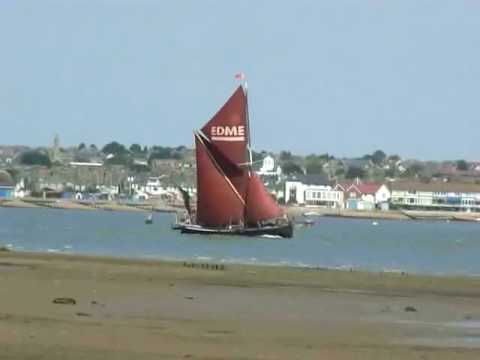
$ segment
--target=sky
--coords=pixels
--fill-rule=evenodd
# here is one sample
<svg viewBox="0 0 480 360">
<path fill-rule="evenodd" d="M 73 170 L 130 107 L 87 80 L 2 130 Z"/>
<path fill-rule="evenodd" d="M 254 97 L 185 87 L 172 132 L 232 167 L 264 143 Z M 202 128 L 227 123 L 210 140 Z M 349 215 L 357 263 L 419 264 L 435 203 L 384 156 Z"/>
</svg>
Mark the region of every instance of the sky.
<svg viewBox="0 0 480 360">
<path fill-rule="evenodd" d="M 211 117 L 236 88 L 234 74 L 241 71 L 247 75 L 253 149 L 272 151 L 289 150 L 297 154 L 328 153 L 341 157 L 356 157 L 381 149 L 387 153 L 426 160 L 457 159 L 480 160 L 480 0 L 315 0 L 246 0 L 242 1 L 212 0 L 114 0 L 0 0 L 0 144 L 40 146 L 52 143 L 55 133 L 59 134 L 63 146 L 94 143 L 100 146 L 113 140 L 126 144 L 193 146 L 192 133 Z"/>
</svg>

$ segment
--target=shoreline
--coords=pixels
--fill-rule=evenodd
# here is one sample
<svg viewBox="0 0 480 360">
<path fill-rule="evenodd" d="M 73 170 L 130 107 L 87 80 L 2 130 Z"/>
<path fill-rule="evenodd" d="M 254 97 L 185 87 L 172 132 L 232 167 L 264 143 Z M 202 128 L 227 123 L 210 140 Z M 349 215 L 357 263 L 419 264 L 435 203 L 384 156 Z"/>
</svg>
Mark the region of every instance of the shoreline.
<svg viewBox="0 0 480 360">
<path fill-rule="evenodd" d="M 240 268 L 279 269 L 316 273 L 317 272 L 360 273 L 364 274 L 379 275 L 410 277 L 443 278 L 452 278 L 479 279 L 480 286 L 480 274 L 472 273 L 422 272 L 411 271 L 404 268 L 376 268 L 356 267 L 349 265 L 328 266 L 324 265 L 315 265 L 302 263 L 272 262 L 252 262 L 237 260 L 239 261 L 231 261 L 223 259 L 215 259 L 208 257 L 193 258 L 171 257 L 164 258 L 158 257 L 115 255 L 80 253 L 58 249 L 48 249 L 44 251 L 36 251 L 20 249 L 16 249 L 8 243 L 0 243 L 0 256 L 7 254 L 12 254 L 12 257 L 39 258 L 48 258 L 63 257 L 74 260 L 97 261 L 103 261 L 114 263 L 147 264 L 147 263 L 176 265 L 183 264 L 185 267 L 187 263 L 190 268 L 204 268 L 208 269 L 216 267 Z"/>
<path fill-rule="evenodd" d="M 50 254 L 1 252 L 0 257 L 0 294 L 3 300 L 0 315 L 0 357 L 11 359 L 37 358 L 60 359 L 183 359 L 188 358 L 231 359 L 406 359 L 475 359 L 480 357 L 480 341 L 472 341 L 480 332 L 477 324 L 480 317 L 480 279 L 453 277 L 410 276 L 329 270 L 314 271 L 289 268 L 229 265 L 221 269 L 174 262 Z"/>
<path fill-rule="evenodd" d="M 158 202 L 142 203 L 133 203 L 113 201 L 98 201 L 96 202 L 80 200 L 62 199 L 48 199 L 27 198 L 23 199 L 0 199 L 0 207 L 9 208 L 26 208 L 37 209 L 48 208 L 64 210 L 80 210 L 93 211 L 97 210 L 112 211 L 133 211 L 148 212 L 152 211 L 157 212 L 175 212 L 179 211 L 176 207 Z"/>
<path fill-rule="evenodd" d="M 251 264 L 193 260 L 176 260 L 144 258 L 136 258 L 115 256 L 40 252 L 26 251 L 4 250 L 4 247 L 0 247 L 0 260 L 17 260 L 21 262 L 32 260 L 41 262 L 48 261 L 66 261 L 74 263 L 86 263 L 124 266 L 165 267 L 181 267 L 196 270 L 215 270 L 230 271 L 246 275 L 259 274 L 270 277 L 276 274 L 295 276 L 295 285 L 283 278 L 269 280 L 268 284 L 274 286 L 300 285 L 311 286 L 319 286 L 328 289 L 340 288 L 350 291 L 357 291 L 374 292 L 390 288 L 403 291 L 418 291 L 418 285 L 422 285 L 422 292 L 433 294 L 460 294 L 464 296 L 480 296 L 480 276 L 476 275 L 454 274 L 433 274 L 415 273 L 403 271 L 374 271 L 351 268 L 317 267 L 273 264 Z M 326 281 L 325 273 L 333 282 Z M 442 289 L 436 287 L 440 284 L 444 285 Z M 323 281 L 316 282 L 321 276 Z M 0 262 L 0 267 L 6 263 Z"/>
<path fill-rule="evenodd" d="M 375 220 L 408 220 L 419 221 L 423 220 L 442 221 L 480 222 L 480 213 L 471 212 L 471 213 L 464 212 L 442 211 L 407 210 L 366 210 L 336 209 L 292 206 L 287 208 L 290 215 L 297 217 L 302 217 L 304 213 L 316 214 L 312 216 L 321 216 L 345 218 L 370 219 Z"/>
<path fill-rule="evenodd" d="M 446 211 L 401 210 L 369 210 L 333 209 L 299 206 L 288 206 L 286 209 L 289 215 L 296 218 L 303 217 L 305 213 L 316 214 L 312 216 L 320 216 L 357 219 L 386 220 L 410 220 L 419 221 L 423 220 L 440 221 L 475 222 L 480 222 L 480 213 L 474 213 Z M 106 201 L 94 202 L 70 200 L 58 199 L 37 199 L 30 198 L 26 199 L 4 199 L 0 200 L 0 207 L 9 208 L 30 208 L 34 209 L 43 208 L 49 208 L 65 210 L 84 210 L 93 211 L 97 210 L 112 211 L 131 211 L 150 212 L 148 211 L 174 213 L 182 210 L 180 207 L 163 204 L 158 202 L 142 203 L 126 203 L 114 201 Z"/>
</svg>

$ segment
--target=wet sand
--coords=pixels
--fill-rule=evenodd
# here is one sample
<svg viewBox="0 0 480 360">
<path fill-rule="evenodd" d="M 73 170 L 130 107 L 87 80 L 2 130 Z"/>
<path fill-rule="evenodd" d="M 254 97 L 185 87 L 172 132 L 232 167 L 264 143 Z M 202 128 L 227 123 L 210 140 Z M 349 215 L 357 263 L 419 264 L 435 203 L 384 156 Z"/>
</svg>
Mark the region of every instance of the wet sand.
<svg viewBox="0 0 480 360">
<path fill-rule="evenodd" d="M 466 278 L 415 276 L 406 274 L 350 272 L 333 270 L 243 266 L 227 266 L 222 270 L 214 264 L 190 264 L 59 255 L 1 252 L 0 260 L 0 359 L 7 359 L 239 359 L 480 359 L 480 278 Z M 58 297 L 75 298 L 76 305 L 54 304 L 53 300 Z"/>
</svg>

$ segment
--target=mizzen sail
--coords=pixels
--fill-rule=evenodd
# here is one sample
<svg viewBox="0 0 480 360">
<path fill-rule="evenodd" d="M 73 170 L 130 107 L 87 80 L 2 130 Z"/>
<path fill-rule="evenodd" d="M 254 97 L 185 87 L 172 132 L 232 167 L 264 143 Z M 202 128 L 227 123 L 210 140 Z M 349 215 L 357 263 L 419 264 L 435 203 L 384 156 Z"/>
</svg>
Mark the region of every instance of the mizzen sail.
<svg viewBox="0 0 480 360">
<path fill-rule="evenodd" d="M 249 178 L 247 194 L 245 215 L 247 224 L 256 224 L 261 221 L 277 218 L 283 216 L 284 212 L 278 205 L 266 188 L 260 179 L 256 174 L 252 174 Z"/>
</svg>

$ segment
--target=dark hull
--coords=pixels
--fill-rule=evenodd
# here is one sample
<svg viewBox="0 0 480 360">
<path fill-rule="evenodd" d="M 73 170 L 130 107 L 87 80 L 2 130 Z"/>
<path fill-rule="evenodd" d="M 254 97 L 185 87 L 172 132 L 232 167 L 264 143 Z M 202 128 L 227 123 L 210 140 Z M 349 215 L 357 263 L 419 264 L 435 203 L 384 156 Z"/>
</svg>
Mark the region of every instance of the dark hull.
<svg viewBox="0 0 480 360">
<path fill-rule="evenodd" d="M 293 235 L 293 226 L 292 222 L 287 224 L 260 227 L 250 228 L 234 229 L 222 228 L 209 228 L 197 225 L 192 225 L 188 224 L 182 225 L 177 225 L 173 228 L 180 230 L 182 233 L 193 234 L 201 234 L 210 235 L 214 234 L 219 235 L 228 235 L 251 236 L 261 236 L 263 235 L 278 236 L 286 238 L 291 238 Z"/>
</svg>

